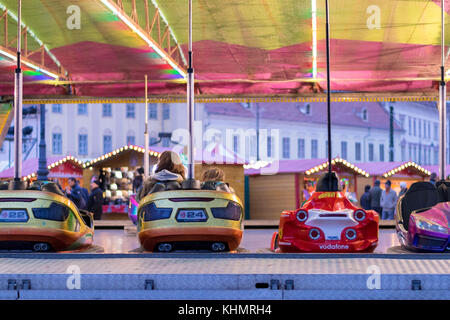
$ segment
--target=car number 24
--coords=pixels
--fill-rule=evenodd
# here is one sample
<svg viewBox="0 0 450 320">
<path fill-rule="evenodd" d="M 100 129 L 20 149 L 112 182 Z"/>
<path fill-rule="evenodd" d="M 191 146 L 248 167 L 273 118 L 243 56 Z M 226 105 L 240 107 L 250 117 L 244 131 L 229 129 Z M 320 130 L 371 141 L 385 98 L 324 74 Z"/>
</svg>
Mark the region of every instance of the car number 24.
<svg viewBox="0 0 450 320">
<path fill-rule="evenodd" d="M 203 221 L 207 220 L 207 217 L 203 209 L 183 209 L 179 211 L 177 218 L 178 221 L 189 222 L 194 222 Z"/>
</svg>

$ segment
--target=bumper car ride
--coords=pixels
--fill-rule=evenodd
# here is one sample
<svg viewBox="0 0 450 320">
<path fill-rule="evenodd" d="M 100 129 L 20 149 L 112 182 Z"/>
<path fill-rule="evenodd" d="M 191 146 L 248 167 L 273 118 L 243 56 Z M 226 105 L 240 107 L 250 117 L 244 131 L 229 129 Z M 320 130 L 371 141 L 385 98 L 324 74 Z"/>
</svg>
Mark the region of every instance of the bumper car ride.
<svg viewBox="0 0 450 320">
<path fill-rule="evenodd" d="M 399 199 L 396 218 L 396 228 L 398 237 L 401 245 L 412 251 L 439 252 L 450 252 L 450 204 L 444 196 L 440 196 L 438 190 L 434 186 L 427 182 L 420 182 L 412 185 L 405 195 Z M 444 184 L 441 188 L 445 188 Z"/>
<path fill-rule="evenodd" d="M 93 221 L 91 213 L 84 211 L 80 212 L 70 200 L 63 196 L 51 192 L 31 190 L 1 190 L 0 195 L 0 251 L 34 251 L 41 252 L 75 250 L 90 246 L 93 241 Z"/>
<path fill-rule="evenodd" d="M 234 194 L 225 192 L 204 190 L 176 190 L 151 193 L 140 201 L 138 212 L 138 230 L 140 243 L 145 250 L 152 251 L 168 252 L 173 250 L 188 249 L 208 249 L 216 252 L 236 250 L 241 242 L 243 230 L 242 218 L 242 205 L 240 199 Z"/>
<path fill-rule="evenodd" d="M 271 247 L 272 251 L 281 252 L 309 252 L 314 253 L 331 252 L 335 253 L 348 252 L 372 252 L 378 244 L 378 235 L 379 215 L 374 211 L 361 209 L 353 205 L 342 192 L 319 192 L 315 191 L 311 197 L 298 211 L 283 211 L 280 218 L 279 232 L 274 234 Z"/>
</svg>

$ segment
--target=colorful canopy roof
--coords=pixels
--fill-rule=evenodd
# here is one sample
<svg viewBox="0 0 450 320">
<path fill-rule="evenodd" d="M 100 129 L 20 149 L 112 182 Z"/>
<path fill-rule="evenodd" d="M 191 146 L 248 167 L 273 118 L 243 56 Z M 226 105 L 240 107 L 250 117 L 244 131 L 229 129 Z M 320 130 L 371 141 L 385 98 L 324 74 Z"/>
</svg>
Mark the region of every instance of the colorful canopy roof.
<svg viewBox="0 0 450 320">
<path fill-rule="evenodd" d="M 144 75 L 148 73 L 150 95 L 162 97 L 185 96 L 186 90 L 185 77 L 188 35 L 187 0 L 178 0 L 34 0 L 24 2 L 22 14 L 27 39 L 24 92 L 26 96 L 47 95 L 74 95 L 104 97 L 142 97 L 144 93 Z M 194 0 L 193 5 L 193 42 L 197 95 L 246 97 L 256 95 L 300 96 L 326 90 L 325 17 L 324 0 L 226 0 L 218 1 Z M 440 63 L 440 0 L 361 0 L 357 1 L 334 0 L 330 2 L 331 42 L 331 90 L 358 92 L 436 92 L 435 81 L 439 81 Z M 0 0 L 0 15 L 8 8 L 8 36 L 5 40 L 4 16 L 0 22 L 0 95 L 12 95 L 16 28 L 14 19 L 17 9 L 17 0 Z M 54 77 L 69 82 L 54 81 Z M 448 13 L 450 1 L 446 1 Z"/>
</svg>

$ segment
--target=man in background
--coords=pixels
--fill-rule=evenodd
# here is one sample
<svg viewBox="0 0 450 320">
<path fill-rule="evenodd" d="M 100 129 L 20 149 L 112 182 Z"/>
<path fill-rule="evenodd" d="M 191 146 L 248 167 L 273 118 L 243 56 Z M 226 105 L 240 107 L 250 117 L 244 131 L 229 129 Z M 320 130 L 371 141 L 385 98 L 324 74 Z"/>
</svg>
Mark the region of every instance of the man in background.
<svg viewBox="0 0 450 320">
<path fill-rule="evenodd" d="M 371 188 L 370 185 L 366 185 L 364 194 L 362 195 L 360 199 L 360 203 L 361 207 L 365 210 L 370 210 L 371 208 L 371 203 L 370 192 L 369 192 Z"/>
<path fill-rule="evenodd" d="M 382 208 L 380 202 L 381 198 L 382 190 L 380 187 L 380 181 L 378 180 L 377 179 L 374 183 L 373 189 L 372 187 L 369 192 L 370 194 L 370 204 L 371 208 L 381 215 L 382 213 Z"/>
<path fill-rule="evenodd" d="M 394 215 L 395 209 L 397 202 L 397 195 L 395 191 L 391 189 L 391 181 L 387 180 L 385 184 L 385 190 L 382 191 L 381 200 L 380 202 L 382 207 L 382 215 L 381 219 L 384 220 L 392 220 L 394 219 Z"/>
<path fill-rule="evenodd" d="M 101 220 L 102 215 L 103 211 L 102 207 L 103 205 L 103 191 L 100 187 L 101 183 L 98 179 L 94 179 L 96 180 L 91 181 L 91 192 L 89 196 L 87 208 L 87 210 L 93 213 L 94 215 L 94 220 Z"/>
<path fill-rule="evenodd" d="M 83 192 L 77 181 L 74 177 L 72 177 L 68 179 L 68 187 L 66 187 L 65 192 L 67 197 L 72 201 L 73 201 L 76 206 L 80 209 L 85 209 L 86 207 L 86 203 L 83 196 Z"/>
</svg>

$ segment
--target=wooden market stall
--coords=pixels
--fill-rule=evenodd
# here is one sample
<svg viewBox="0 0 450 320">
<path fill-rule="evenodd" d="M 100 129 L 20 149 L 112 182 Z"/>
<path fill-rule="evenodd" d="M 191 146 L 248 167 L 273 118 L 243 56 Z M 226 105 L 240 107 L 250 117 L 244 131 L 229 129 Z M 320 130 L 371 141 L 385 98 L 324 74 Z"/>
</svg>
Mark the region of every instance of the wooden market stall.
<svg viewBox="0 0 450 320">
<path fill-rule="evenodd" d="M 224 171 L 227 183 L 233 188 L 236 194 L 241 200 L 244 205 L 245 201 L 245 186 L 244 167 L 245 161 L 232 151 L 228 149 L 221 144 L 217 143 L 213 143 L 203 149 L 201 154 L 197 152 L 195 155 L 196 166 L 195 164 L 195 179 L 201 180 L 203 172 L 212 167 L 217 167 Z"/>
<path fill-rule="evenodd" d="M 357 163 L 356 165 L 366 171 L 370 175 L 370 179 L 358 177 L 358 183 L 361 187 L 358 193 L 358 199 L 364 191 L 364 186 L 369 185 L 372 187 L 375 180 L 380 180 L 382 189 L 384 189 L 384 183 L 388 180 L 392 182 L 391 188 L 399 194 L 400 188 L 400 183 L 405 182 L 408 188 L 413 183 L 419 181 L 426 181 L 429 177 L 431 173 L 429 170 L 411 161 L 407 161 L 403 162 L 377 162 Z"/>
<path fill-rule="evenodd" d="M 280 214 L 283 210 L 293 210 L 300 207 L 301 203 L 309 198 L 309 197 L 314 190 L 319 177 L 328 169 L 326 159 L 303 159 L 301 160 L 282 160 L 263 168 L 258 169 L 246 168 L 245 173 L 248 178 L 248 183 L 249 195 L 247 204 L 249 213 L 247 219 L 269 220 L 278 219 Z M 332 170 L 336 172 L 340 179 L 341 185 L 350 197 L 356 200 L 356 196 L 359 186 L 357 182 L 357 177 L 369 177 L 368 173 L 351 163 L 343 159 L 336 158 L 332 160 Z"/>
<path fill-rule="evenodd" d="M 103 155 L 95 159 L 84 164 L 84 169 L 83 179 L 85 184 L 89 186 L 93 176 L 100 177 L 105 180 L 104 188 L 105 188 L 104 196 L 105 200 L 103 207 L 103 220 L 128 219 L 128 205 L 129 197 L 133 192 L 132 184 L 138 168 L 143 167 L 144 163 L 144 155 L 145 149 L 139 146 L 131 145 L 126 145 L 111 152 Z M 151 168 L 156 164 L 160 152 L 152 149 L 149 150 L 150 159 L 149 163 Z"/>
<path fill-rule="evenodd" d="M 83 162 L 72 156 L 61 156 L 57 157 L 47 157 L 47 168 L 49 171 L 48 178 L 59 183 L 64 190 L 68 185 L 68 179 L 72 177 L 76 178 L 79 182 L 81 186 L 88 188 L 90 186 L 84 183 L 83 178 Z M 26 159 L 22 164 L 22 172 L 23 180 L 27 181 L 31 183 L 37 179 L 37 175 L 39 160 L 38 158 Z M 0 180 L 5 180 L 12 179 L 14 175 L 14 168 L 12 167 L 0 172 Z"/>
</svg>

